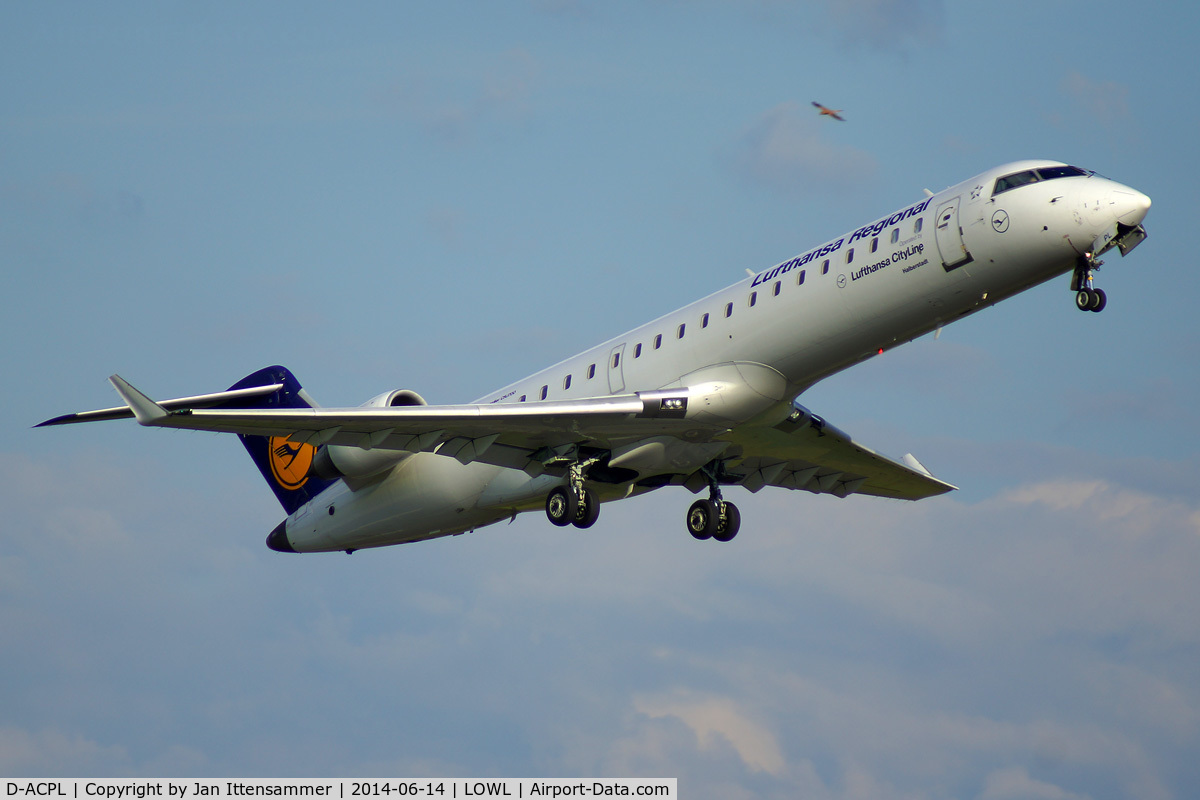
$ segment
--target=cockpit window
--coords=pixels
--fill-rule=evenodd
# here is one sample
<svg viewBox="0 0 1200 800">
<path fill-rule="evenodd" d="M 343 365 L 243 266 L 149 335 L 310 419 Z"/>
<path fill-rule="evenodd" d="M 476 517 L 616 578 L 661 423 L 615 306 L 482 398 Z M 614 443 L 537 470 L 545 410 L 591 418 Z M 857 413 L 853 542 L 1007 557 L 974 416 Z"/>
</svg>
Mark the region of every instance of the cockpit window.
<svg viewBox="0 0 1200 800">
<path fill-rule="evenodd" d="M 1089 176 L 1090 172 L 1073 166 L 1057 166 L 1051 167 L 1039 168 L 1037 171 L 1042 180 L 1049 180 L 1057 178 L 1068 177 Z"/>
<path fill-rule="evenodd" d="M 1033 183 L 1038 180 L 1037 174 L 1033 169 L 1011 174 L 997 179 L 993 193 L 993 196 L 1027 184 Z"/>
<path fill-rule="evenodd" d="M 1093 174 L 1077 167 L 1069 166 L 1053 166 L 1041 168 L 1026 170 L 998 178 L 993 191 L 994 196 L 1018 187 L 1037 182 L 1067 177 L 1087 176 Z"/>
</svg>

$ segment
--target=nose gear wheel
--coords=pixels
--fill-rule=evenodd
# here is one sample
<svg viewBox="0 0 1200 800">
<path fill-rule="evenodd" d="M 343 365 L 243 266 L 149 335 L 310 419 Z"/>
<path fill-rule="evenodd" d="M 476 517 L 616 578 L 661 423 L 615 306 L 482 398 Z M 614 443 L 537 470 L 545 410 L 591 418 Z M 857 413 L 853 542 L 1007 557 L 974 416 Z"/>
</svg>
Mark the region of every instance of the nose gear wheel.
<svg viewBox="0 0 1200 800">
<path fill-rule="evenodd" d="M 1107 298 L 1104 291 L 1093 287 L 1094 274 L 1103 262 L 1096 260 L 1090 252 L 1080 257 L 1076 265 L 1072 280 L 1071 288 L 1076 294 L 1076 305 L 1079 310 L 1084 311 L 1101 312 L 1107 304 Z"/>
<path fill-rule="evenodd" d="M 1077 292 L 1076 297 L 1076 304 L 1079 309 L 1083 311 L 1088 311 L 1099 312 L 1105 307 L 1107 302 L 1106 295 L 1103 290 L 1097 289 L 1084 289 Z"/>
</svg>

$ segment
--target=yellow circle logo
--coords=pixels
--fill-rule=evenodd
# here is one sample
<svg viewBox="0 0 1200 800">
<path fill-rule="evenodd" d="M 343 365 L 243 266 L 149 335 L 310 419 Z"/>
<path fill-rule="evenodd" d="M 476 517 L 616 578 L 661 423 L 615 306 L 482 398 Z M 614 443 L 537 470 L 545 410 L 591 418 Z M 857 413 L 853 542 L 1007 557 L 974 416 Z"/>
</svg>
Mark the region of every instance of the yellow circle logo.
<svg viewBox="0 0 1200 800">
<path fill-rule="evenodd" d="M 299 489 L 308 480 L 308 472 L 314 457 L 316 448 L 309 444 L 298 444 L 288 441 L 287 437 L 270 437 L 268 444 L 268 457 L 273 475 L 277 483 L 284 488 L 290 490 Z"/>
</svg>

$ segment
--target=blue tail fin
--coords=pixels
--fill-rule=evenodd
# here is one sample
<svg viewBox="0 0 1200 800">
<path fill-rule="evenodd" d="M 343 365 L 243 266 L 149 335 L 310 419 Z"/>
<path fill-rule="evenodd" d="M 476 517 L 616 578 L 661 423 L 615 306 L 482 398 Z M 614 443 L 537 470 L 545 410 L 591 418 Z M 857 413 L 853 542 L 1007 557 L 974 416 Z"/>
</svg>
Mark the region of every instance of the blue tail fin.
<svg viewBox="0 0 1200 800">
<path fill-rule="evenodd" d="M 287 513 L 290 514 L 315 497 L 334 482 L 309 475 L 309 469 L 316 451 L 314 445 L 290 443 L 286 437 L 238 436 Z M 258 370 L 231 386 L 230 390 L 281 383 L 281 388 L 272 394 L 236 404 L 238 408 L 268 409 L 313 407 L 299 383 L 289 370 L 281 366 L 272 366 Z"/>
</svg>

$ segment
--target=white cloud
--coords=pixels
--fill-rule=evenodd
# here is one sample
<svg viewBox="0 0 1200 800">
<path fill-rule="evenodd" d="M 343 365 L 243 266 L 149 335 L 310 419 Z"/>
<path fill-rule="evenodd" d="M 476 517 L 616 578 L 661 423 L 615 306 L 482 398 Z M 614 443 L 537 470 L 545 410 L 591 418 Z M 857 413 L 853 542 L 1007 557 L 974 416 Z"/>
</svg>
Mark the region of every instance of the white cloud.
<svg viewBox="0 0 1200 800">
<path fill-rule="evenodd" d="M 1154 496 L 1146 492 L 1117 487 L 1104 480 L 1056 480 L 1017 488 L 1001 495 L 1000 500 L 1020 505 L 1041 504 L 1057 512 L 1072 511 L 1094 517 L 1097 522 L 1119 525 L 1116 532 L 1125 537 L 1141 538 L 1161 531 L 1164 526 L 1188 528 L 1192 526 L 1194 533 L 1200 534 L 1191 507 L 1184 503 Z"/>
<path fill-rule="evenodd" d="M 1072 793 L 1046 782 L 1032 779 L 1024 767 L 1012 767 L 995 771 L 988 775 L 985 781 L 984 791 L 979 795 L 979 800 L 1084 800 L 1085 796 Z"/>
<path fill-rule="evenodd" d="M 786 763 L 775 737 L 761 724 L 752 720 L 729 698 L 698 695 L 685 691 L 676 691 L 663 695 L 646 696 L 635 699 L 634 706 L 637 711 L 652 718 L 675 717 L 681 720 L 694 732 L 702 750 L 710 750 L 714 745 L 714 741 L 718 736 L 730 744 L 748 769 L 781 775 Z"/>
<path fill-rule="evenodd" d="M 605 507 L 599 526 L 587 532 L 552 531 L 536 513 L 462 538 L 344 556 L 284 557 L 262 551 L 259 535 L 229 559 L 235 538 L 208 531 L 219 511 L 153 500 L 156 488 L 126 481 L 125 466 L 107 473 L 30 458 L 9 464 L 4 503 L 26 534 L 5 540 L 6 613 L 0 620 L 12 653 L 2 678 L 52 702 L 44 709 L 78 735 L 49 737 L 52 766 L 96 758 L 137 773 L 138 763 L 197 774 L 267 770 L 283 773 L 432 766 L 453 772 L 679 775 L 695 797 L 1017 796 L 1097 797 L 1096 780 L 1120 787 L 1113 796 L 1167 796 L 1180 772 L 1174 764 L 1200 740 L 1200 697 L 1180 656 L 1197 647 L 1200 610 L 1191 579 L 1200 569 L 1197 505 L 1091 478 L 1047 480 L 1011 488 L 976 504 L 950 497 L 916 504 L 771 491 L 728 494 L 743 507 L 744 531 L 730 545 L 692 542 L 681 523 L 690 495 L 673 490 Z M 49 507 L 66 500 L 107 517 L 113 547 L 84 537 L 44 537 L 58 522 Z M 100 734 L 131 709 L 161 733 L 151 741 L 127 731 L 117 740 Z M 31 753 L 40 735 L 9 733 L 12 753 Z M 21 701 L 11 724 L 28 726 L 33 702 Z M 169 538 L 160 533 L 164 514 L 178 526 Z M 137 672 L 125 667 L 129 652 L 140 653 Z M 159 631 L 148 650 L 142 626 Z"/>
</svg>

